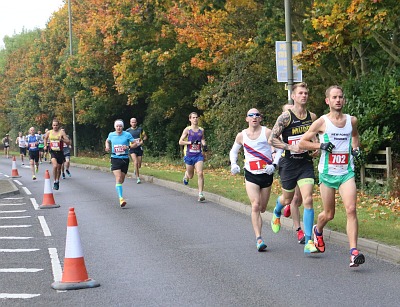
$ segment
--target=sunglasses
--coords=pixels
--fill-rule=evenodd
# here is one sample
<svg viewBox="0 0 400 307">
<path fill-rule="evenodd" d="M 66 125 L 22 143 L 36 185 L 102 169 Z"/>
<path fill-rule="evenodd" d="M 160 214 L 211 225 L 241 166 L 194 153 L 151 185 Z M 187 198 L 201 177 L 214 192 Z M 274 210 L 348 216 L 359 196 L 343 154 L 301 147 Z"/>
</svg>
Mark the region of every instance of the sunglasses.
<svg viewBox="0 0 400 307">
<path fill-rule="evenodd" d="M 261 114 L 259 113 L 251 113 L 246 115 L 249 117 L 256 118 L 262 117 L 261 116 Z"/>
</svg>

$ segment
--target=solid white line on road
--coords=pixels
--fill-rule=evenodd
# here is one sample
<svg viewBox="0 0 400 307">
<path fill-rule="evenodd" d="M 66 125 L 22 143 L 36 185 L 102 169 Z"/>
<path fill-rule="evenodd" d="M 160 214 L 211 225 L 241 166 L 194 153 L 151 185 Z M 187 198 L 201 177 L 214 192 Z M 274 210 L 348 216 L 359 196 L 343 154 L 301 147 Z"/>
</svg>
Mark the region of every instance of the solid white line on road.
<svg viewBox="0 0 400 307">
<path fill-rule="evenodd" d="M 22 183 L 18 180 L 14 179 L 13 181 L 19 185 L 23 186 L 22 185 Z"/>
<path fill-rule="evenodd" d="M 25 203 L 7 203 L 5 204 L 0 204 L 0 208 L 2 206 L 19 206 L 27 204 Z"/>
<path fill-rule="evenodd" d="M 23 228 L 32 227 L 32 225 L 7 225 L 3 226 L 0 226 L 0 228 Z"/>
<path fill-rule="evenodd" d="M 34 273 L 36 272 L 43 271 L 43 269 L 31 268 L 9 268 L 5 269 L 0 269 L 0 273 Z"/>
<path fill-rule="evenodd" d="M 22 240 L 31 239 L 34 237 L 0 237 L 0 240 L 15 240 L 13 239 L 18 240 Z"/>
<path fill-rule="evenodd" d="M 44 217 L 45 216 L 38 216 L 39 221 L 41 225 L 44 235 L 45 236 L 51 236 L 51 233 L 47 223 Z"/>
<path fill-rule="evenodd" d="M 28 188 L 24 187 L 21 188 L 25 191 L 25 193 L 28 195 L 32 195 L 32 194 L 29 190 Z"/>
<path fill-rule="evenodd" d="M 32 204 L 35 210 L 39 210 L 40 209 L 38 203 L 37 203 L 35 198 L 30 198 Z"/>
<path fill-rule="evenodd" d="M 21 216 L 17 217 L 0 217 L 0 219 L 18 219 L 29 218 L 32 216 Z"/>
<path fill-rule="evenodd" d="M 0 253 L 3 252 L 7 252 L 11 253 L 16 252 L 31 252 L 41 250 L 39 249 L 0 249 Z"/>
<path fill-rule="evenodd" d="M 0 298 L 3 299 L 27 299 L 37 297 L 41 295 L 39 294 L 35 294 L 17 293 L 0 293 Z"/>
<path fill-rule="evenodd" d="M 3 199 L 10 200 L 19 200 L 24 198 L 22 197 L 8 197 L 10 198 L 5 198 Z"/>
<path fill-rule="evenodd" d="M 62 270 L 58 255 L 57 249 L 55 248 L 50 248 L 48 249 L 51 260 L 52 268 L 53 273 L 54 281 L 61 281 L 62 277 Z"/>
<path fill-rule="evenodd" d="M 0 211 L 0 213 L 20 213 L 28 211 L 26 210 L 14 210 L 10 211 Z"/>
</svg>

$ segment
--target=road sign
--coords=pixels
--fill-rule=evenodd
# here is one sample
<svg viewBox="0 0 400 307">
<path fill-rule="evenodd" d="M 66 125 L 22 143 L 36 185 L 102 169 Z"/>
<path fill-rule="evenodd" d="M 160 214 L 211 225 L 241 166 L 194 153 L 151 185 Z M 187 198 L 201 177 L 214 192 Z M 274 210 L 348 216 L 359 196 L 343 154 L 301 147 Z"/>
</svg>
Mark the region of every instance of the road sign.
<svg viewBox="0 0 400 307">
<path fill-rule="evenodd" d="M 277 78 L 278 82 L 288 82 L 287 71 L 287 62 L 286 41 L 276 41 L 276 58 L 277 74 Z M 293 65 L 293 82 L 302 82 L 302 72 L 294 62 Z M 293 57 L 299 54 L 302 50 L 302 42 L 292 42 L 292 53 Z"/>
</svg>

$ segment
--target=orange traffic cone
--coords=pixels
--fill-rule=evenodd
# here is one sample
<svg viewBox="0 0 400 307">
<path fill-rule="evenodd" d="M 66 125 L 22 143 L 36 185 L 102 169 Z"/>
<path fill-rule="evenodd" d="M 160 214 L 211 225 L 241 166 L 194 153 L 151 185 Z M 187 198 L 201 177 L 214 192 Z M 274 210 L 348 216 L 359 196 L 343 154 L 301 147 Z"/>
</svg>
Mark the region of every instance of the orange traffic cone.
<svg viewBox="0 0 400 307">
<path fill-rule="evenodd" d="M 93 288 L 101 285 L 97 282 L 88 278 L 88 274 L 85 265 L 80 239 L 78 228 L 78 225 L 74 209 L 71 207 L 68 214 L 67 231 L 64 264 L 64 269 L 61 281 L 56 281 L 50 285 L 52 288 L 58 290 L 72 290 L 88 288 Z"/>
<path fill-rule="evenodd" d="M 50 175 L 48 170 L 46 170 L 45 173 L 45 177 L 44 194 L 42 203 L 43 204 L 38 207 L 42 209 L 57 208 L 61 206 L 56 204 L 55 203 L 55 202 L 51 187 L 50 179 Z"/>
<path fill-rule="evenodd" d="M 21 176 L 19 175 L 16 163 L 16 159 L 14 155 L 13 157 L 12 164 L 12 172 L 11 177 L 14 178 L 20 178 Z"/>
</svg>

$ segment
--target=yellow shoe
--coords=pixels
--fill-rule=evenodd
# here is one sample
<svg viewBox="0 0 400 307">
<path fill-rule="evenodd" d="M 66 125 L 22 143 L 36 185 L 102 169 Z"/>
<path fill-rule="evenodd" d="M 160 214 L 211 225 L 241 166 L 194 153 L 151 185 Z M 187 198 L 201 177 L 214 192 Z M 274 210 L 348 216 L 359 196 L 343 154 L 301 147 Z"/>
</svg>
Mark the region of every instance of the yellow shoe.
<svg viewBox="0 0 400 307">
<path fill-rule="evenodd" d="M 126 202 L 122 197 L 118 200 L 120 201 L 120 206 L 121 208 L 125 207 L 126 203 Z"/>
</svg>

